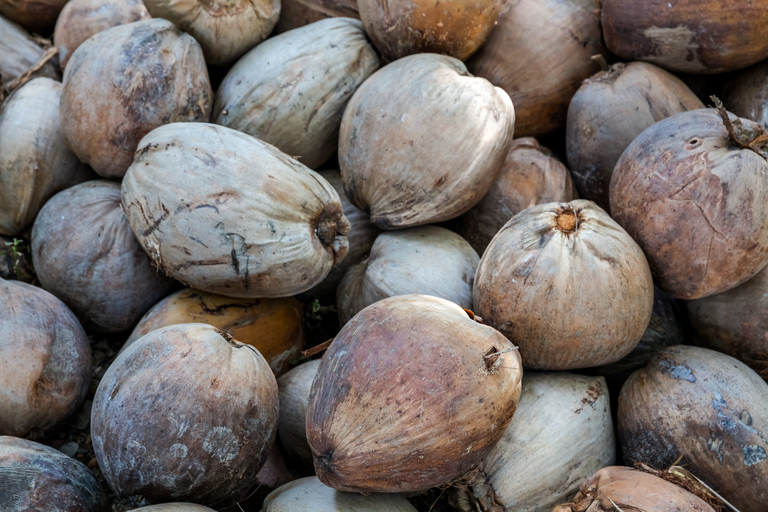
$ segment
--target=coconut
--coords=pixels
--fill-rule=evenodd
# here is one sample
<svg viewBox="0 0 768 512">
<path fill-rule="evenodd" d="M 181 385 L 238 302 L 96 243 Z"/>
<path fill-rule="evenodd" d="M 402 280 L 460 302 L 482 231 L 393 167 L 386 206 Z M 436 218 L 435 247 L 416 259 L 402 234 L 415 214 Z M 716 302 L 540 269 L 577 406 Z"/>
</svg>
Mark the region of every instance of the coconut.
<svg viewBox="0 0 768 512">
<path fill-rule="evenodd" d="M 476 1 L 462 0 L 452 2 L 449 8 L 438 0 L 417 0 L 395 1 L 358 0 L 359 16 L 373 42 L 386 60 L 392 61 L 414 53 L 432 53 L 445 54 L 463 60 L 473 54 L 485 41 L 493 29 L 503 4 L 502 0 L 486 0 Z"/>
<path fill-rule="evenodd" d="M 153 505 L 136 509 L 134 509 L 134 512 L 215 512 L 213 509 L 200 505 L 189 503 L 164 503 L 166 504 Z"/>
<path fill-rule="evenodd" d="M 54 41 L 59 50 L 60 68 L 64 70 L 72 54 L 82 43 L 93 35 L 109 28 L 150 18 L 148 11 L 141 0 L 69 0 L 62 10 L 56 22 L 54 33 Z"/>
<path fill-rule="evenodd" d="M 237 342 L 208 324 L 182 324 L 158 329 L 143 337 L 121 354 L 109 368 L 100 383 L 94 399 L 91 416 L 91 433 L 96 458 L 106 480 L 119 496 L 141 494 L 151 502 L 184 501 L 213 505 L 251 487 L 274 441 L 278 416 L 278 401 L 276 380 L 266 361 L 254 347 Z"/>
<path fill-rule="evenodd" d="M 572 501 L 555 507 L 551 512 L 613 512 L 617 510 L 632 511 L 676 512 L 716 512 L 709 504 L 685 489 L 654 475 L 625 467 L 613 466 L 604 468 L 582 483 L 579 491 Z"/>
<path fill-rule="evenodd" d="M 444 221 L 460 215 L 476 204 L 490 188 L 504 158 L 513 134 L 514 110 L 508 96 L 485 80 L 470 76 L 463 63 L 454 58 L 432 54 L 419 54 L 400 59 L 384 67 L 369 78 L 352 97 L 344 113 L 339 138 L 339 159 L 344 187 L 352 203 L 370 214 L 372 223 L 383 229 L 396 229 Z"/>
<path fill-rule="evenodd" d="M 756 512 L 765 510 L 765 503 L 768 498 L 768 443 L 763 435 L 768 429 L 768 384 L 746 365 L 729 356 L 700 347 L 675 346 L 664 350 L 652 359 L 648 366 L 632 374 L 623 387 L 619 397 L 618 416 L 619 435 L 625 460 L 642 462 L 652 467 L 664 468 L 676 463 L 681 455 L 686 468 L 712 488 L 742 512 Z"/>
<path fill-rule="evenodd" d="M 33 262 L 42 287 L 64 301 L 78 317 L 85 328 L 100 332 L 119 332 L 133 327 L 147 310 L 176 287 L 175 282 L 159 274 L 139 244 L 121 210 L 120 201 L 120 183 L 103 180 L 96 180 L 80 184 L 58 193 L 45 204 L 34 223 L 31 240 Z"/>
<path fill-rule="evenodd" d="M 29 253 L 29 245 L 24 239 L 18 238 L 13 238 L 0 236 L 0 278 L 8 280 L 19 280 L 30 284 L 34 284 L 35 276 L 31 255 Z"/>
<path fill-rule="evenodd" d="M 50 29 L 53 28 L 59 14 L 68 0 L 0 0 L 0 15 L 33 31 L 41 34 L 50 33 Z"/>
<path fill-rule="evenodd" d="M 292 512 L 298 510 L 311 510 L 315 512 L 415 512 L 416 510 L 403 496 L 396 494 L 382 494 L 364 495 L 340 492 L 323 485 L 317 477 L 312 476 L 293 481 L 272 492 L 265 500 L 263 512 Z"/>
<path fill-rule="evenodd" d="M 450 482 L 476 467 L 500 438 L 512 418 L 519 398 L 522 369 L 517 351 L 499 332 L 478 322 L 460 307 L 443 299 L 422 295 L 405 295 L 382 300 L 364 309 L 342 328 L 323 358 L 312 386 L 306 416 L 307 437 L 313 454 L 316 474 L 323 483 L 338 490 L 357 492 L 417 492 Z"/>
<path fill-rule="evenodd" d="M 59 125 L 59 106 L 62 89 L 61 83 L 46 77 L 39 77 L 32 80 L 19 89 L 3 105 L 0 111 L 0 234 L 17 235 L 32 224 L 44 203 L 57 192 L 94 176 L 68 148 Z"/>
<path fill-rule="evenodd" d="M 546 148 L 540 145 L 536 139 L 528 137 L 513 140 L 500 171 L 489 191 L 478 204 L 455 221 L 454 227 L 459 234 L 466 239 L 479 254 L 483 253 L 493 237 L 509 219 L 518 213 L 537 204 L 556 202 L 567 202 L 578 198 L 568 169 Z"/>
<path fill-rule="evenodd" d="M 360 21 L 347 18 L 330 18 L 271 38 L 252 50 L 236 63 L 224 79 L 217 92 L 213 118 L 215 123 L 250 134 L 274 146 L 314 170 L 336 153 L 340 122 L 345 106 L 356 90 L 379 66 L 378 56 L 367 39 Z"/>
<path fill-rule="evenodd" d="M 364 308 L 385 298 L 398 295 L 421 294 L 444 298 L 468 309 L 472 309 L 472 286 L 479 257 L 467 241 L 455 233 L 439 226 L 423 226 L 399 231 L 382 233 L 376 240 L 367 259 L 349 269 L 340 283 L 337 293 L 337 308 L 340 324 L 343 325 Z"/>
<path fill-rule="evenodd" d="M 728 109 L 739 117 L 750 119 L 758 123 L 764 129 L 768 129 L 768 91 L 768 62 L 761 62 L 739 74 L 727 83 L 723 91 L 723 100 Z"/>
<path fill-rule="evenodd" d="M 275 442 L 270 450 L 265 462 L 258 474 L 253 488 L 242 494 L 243 498 L 239 497 L 233 501 L 245 511 L 261 511 L 265 499 L 271 492 L 295 479 L 285 463 L 277 442 Z M 231 508 L 227 507 L 224 510 Z"/>
<path fill-rule="evenodd" d="M 642 60 L 651 62 L 673 71 L 701 74 L 721 73 L 740 69 L 768 58 L 768 40 L 765 36 L 764 27 L 768 21 L 768 3 L 749 0 L 735 0 L 729 3 L 726 10 L 720 1 L 700 0 L 695 2 L 675 3 L 671 8 L 666 0 L 654 0 L 650 3 L 639 3 L 633 0 L 603 0 L 601 18 L 606 46 L 613 53 L 625 60 Z"/>
<path fill-rule="evenodd" d="M 291 361 L 299 357 L 305 341 L 303 306 L 294 298 L 265 299 L 238 299 L 187 288 L 169 296 L 159 302 L 142 318 L 129 337 L 121 351 L 148 333 L 165 326 L 187 323 L 206 323 L 226 332 L 240 342 L 255 347 L 267 361 L 275 374 L 279 376 L 290 368 Z"/>
<path fill-rule="evenodd" d="M 568 203 L 549 203 L 528 208 L 511 219 L 494 238 L 486 250 L 478 266 L 473 290 L 475 311 L 490 325 L 498 329 L 519 347 L 525 367 L 533 369 L 572 369 L 603 365 L 617 361 L 631 352 L 641 338 L 650 320 L 653 304 L 653 284 L 648 264 L 640 248 L 623 229 L 591 201 L 577 200 Z"/>
<path fill-rule="evenodd" d="M 88 163 L 100 175 L 107 178 L 121 178 L 130 165 L 140 139 L 153 129 L 164 124 L 189 121 L 209 121 L 213 96 L 200 46 L 192 37 L 179 31 L 173 24 L 165 20 L 149 19 L 103 30 L 80 45 L 70 59 L 64 76 L 60 110 L 62 131 L 70 147 L 82 161 Z"/>
<path fill-rule="evenodd" d="M 58 299 L 42 289 L 23 283 L 0 279 L 0 311 L 4 312 L 0 326 L 0 435 L 22 436 L 51 429 L 66 419 L 79 408 L 85 398 L 91 380 L 92 360 L 89 342 L 84 331 L 71 311 Z"/>
<path fill-rule="evenodd" d="M 359 15 L 357 2 L 353 0 L 281 0 L 281 10 L 279 19 L 274 31 L 276 35 L 320 20 L 332 17 L 344 17 L 348 18 L 359 19 Z"/>
<path fill-rule="evenodd" d="M 298 366 L 279 378 L 278 382 L 280 409 L 280 413 L 278 425 L 278 435 L 281 442 L 292 462 L 306 474 L 314 474 L 312 451 L 307 441 L 306 426 L 306 412 L 312 384 L 320 364 L 321 360 L 313 360 Z"/>
<path fill-rule="evenodd" d="M 565 373 L 526 374 L 523 380 L 520 401 L 514 418 L 499 442 L 490 452 L 481 466 L 479 475 L 473 480 L 473 499 L 481 508 L 469 510 L 500 511 L 543 511 L 565 501 L 577 491 L 579 483 L 604 466 L 613 464 L 615 460 L 615 442 L 607 387 L 603 377 L 589 377 Z"/>
<path fill-rule="evenodd" d="M 595 73 L 600 68 L 590 57 L 607 53 L 602 44 L 599 18 L 596 14 L 594 0 L 519 0 L 507 3 L 499 17 L 497 25 L 486 43 L 467 63 L 470 72 L 504 89 L 512 99 L 516 113 L 515 133 L 518 137 L 543 135 L 565 125 L 569 102 L 583 80 Z"/>
<path fill-rule="evenodd" d="M 107 503 L 99 483 L 91 472 L 85 465 L 54 449 L 38 443 L 14 437 L 0 435 L 0 480 L 2 487 L 0 494 L 0 509 L 6 511 L 22 511 L 44 510 L 48 512 L 101 512 L 107 509 Z"/>
<path fill-rule="evenodd" d="M 751 278 L 768 263 L 768 166 L 762 148 L 748 145 L 764 133 L 755 122 L 726 115 L 725 109 L 700 109 L 674 115 L 655 124 L 641 133 L 627 148 L 616 165 L 610 185 L 611 212 L 614 218 L 638 243 L 646 254 L 657 285 L 675 298 L 694 299 L 726 291 Z"/>
<path fill-rule="evenodd" d="M 122 184 L 122 200 L 125 213 L 143 248 L 163 271 L 186 284 L 204 291 L 237 297 L 284 297 L 306 291 L 323 280 L 333 265 L 344 260 L 348 245 L 346 238 L 350 226 L 343 214 L 337 192 L 322 177 L 269 145 L 250 136 L 222 126 L 197 123 L 175 123 L 158 128 L 142 139 L 135 159 Z"/>
<path fill-rule="evenodd" d="M 0 33 L 4 35 L 0 40 L 0 101 L 2 97 L 2 86 L 6 86 L 15 79 L 34 66 L 41 60 L 44 54 L 44 50 L 36 44 L 30 34 L 16 24 L 0 16 Z M 33 76 L 44 76 L 57 79 L 59 75 L 53 63 L 47 62 L 41 69 L 35 72 Z"/>
<path fill-rule="evenodd" d="M 616 64 L 585 81 L 573 97 L 568 110 L 566 145 L 568 162 L 581 197 L 595 201 L 601 208 L 608 209 L 610 179 L 616 163 L 627 146 L 644 130 L 660 120 L 675 114 L 705 107 L 696 95 L 677 77 L 651 64 L 640 62 Z"/>
<path fill-rule="evenodd" d="M 194 37 L 202 47 L 206 62 L 212 65 L 225 65 L 234 61 L 256 45 L 267 38 L 277 23 L 280 13 L 280 0 L 229 0 L 225 2 L 189 0 L 181 2 L 176 0 L 143 0 L 152 16 L 169 20 L 176 24 L 180 29 Z"/>
</svg>

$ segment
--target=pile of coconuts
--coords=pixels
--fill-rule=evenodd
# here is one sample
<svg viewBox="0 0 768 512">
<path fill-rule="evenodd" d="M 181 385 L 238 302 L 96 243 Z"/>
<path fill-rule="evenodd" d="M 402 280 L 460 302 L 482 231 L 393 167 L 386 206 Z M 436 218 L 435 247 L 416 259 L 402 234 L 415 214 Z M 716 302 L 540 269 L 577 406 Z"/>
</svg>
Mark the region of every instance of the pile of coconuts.
<svg viewBox="0 0 768 512">
<path fill-rule="evenodd" d="M 455 0 L 251 0 L 173 2 L 169 0 L 0 0 L 0 511 L 295 512 L 765 512 L 768 487 L 768 40 L 768 2 L 620 0 Z"/>
</svg>

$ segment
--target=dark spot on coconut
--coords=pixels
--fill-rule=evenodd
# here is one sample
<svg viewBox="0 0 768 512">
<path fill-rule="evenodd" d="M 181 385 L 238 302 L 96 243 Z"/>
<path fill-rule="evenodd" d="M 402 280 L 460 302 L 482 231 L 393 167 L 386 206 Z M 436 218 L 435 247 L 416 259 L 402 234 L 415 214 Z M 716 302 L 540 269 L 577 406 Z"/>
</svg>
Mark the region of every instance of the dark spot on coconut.
<svg viewBox="0 0 768 512">
<path fill-rule="evenodd" d="M 684 365 L 676 365 L 668 359 L 663 358 L 658 361 L 658 364 L 663 374 L 668 375 L 679 380 L 684 380 L 693 383 L 697 381 L 691 369 Z"/>
<path fill-rule="evenodd" d="M 149 228 L 142 232 L 143 238 L 148 236 L 158 229 L 159 225 L 170 216 L 170 212 L 162 203 L 161 206 L 163 213 L 160 217 L 152 222 Z"/>
<path fill-rule="evenodd" d="M 746 466 L 751 466 L 765 461 L 767 457 L 766 452 L 764 448 L 758 445 L 745 445 L 743 448 L 743 461 Z"/>
</svg>

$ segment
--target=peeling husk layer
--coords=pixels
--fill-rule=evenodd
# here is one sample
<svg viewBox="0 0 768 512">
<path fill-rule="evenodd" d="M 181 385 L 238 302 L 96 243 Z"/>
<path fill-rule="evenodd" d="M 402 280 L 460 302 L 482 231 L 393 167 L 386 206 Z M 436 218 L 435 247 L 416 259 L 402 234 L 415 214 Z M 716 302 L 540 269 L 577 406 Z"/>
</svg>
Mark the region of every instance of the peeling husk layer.
<svg viewBox="0 0 768 512">
<path fill-rule="evenodd" d="M 367 259 L 349 269 L 340 283 L 337 293 L 337 309 L 341 326 L 364 308 L 385 298 L 398 295 L 421 294 L 443 298 L 468 309 L 472 308 L 472 286 L 479 257 L 473 248 L 460 235 L 439 226 L 422 226 L 403 230 L 383 233 L 378 236 Z"/>
<path fill-rule="evenodd" d="M 59 191 L 93 177 L 93 173 L 69 150 L 59 125 L 59 107 L 62 88 L 60 83 L 50 78 L 40 77 L 32 80 L 16 91 L 0 108 L 0 235 L 17 235 L 32 224 L 46 201 Z"/>
<path fill-rule="evenodd" d="M 323 485 L 316 477 L 312 476 L 296 480 L 279 488 L 271 493 L 264 502 L 263 512 L 294 512 L 298 510 L 311 510 L 315 512 L 415 512 L 416 510 L 403 496 L 395 494 L 379 494 L 365 495 L 340 492 Z"/>
<path fill-rule="evenodd" d="M 316 474 L 323 483 L 338 490 L 357 492 L 415 492 L 451 482 L 477 466 L 500 438 L 512 418 L 519 398 L 522 369 L 517 351 L 499 332 L 470 318 L 460 307 L 445 300 L 423 295 L 405 295 L 382 300 L 363 310 L 342 328 L 323 358 L 311 390 L 306 420 L 308 441 L 312 449 Z"/>
<path fill-rule="evenodd" d="M 141 320 L 135 328 L 121 350 L 125 349 L 141 337 L 156 329 L 166 326 L 187 323 L 205 323 L 229 334 L 240 342 L 255 347 L 269 363 L 274 373 L 278 376 L 290 368 L 290 361 L 299 357 L 305 341 L 305 335 L 303 327 L 303 310 L 301 305 L 295 298 L 265 299 L 237 299 L 188 288 L 172 294 L 156 304 Z"/>
<path fill-rule="evenodd" d="M 660 512 L 717 512 L 704 501 L 685 489 L 656 476 L 638 470 L 617 466 L 610 466 L 602 469 L 581 484 L 580 491 L 571 502 L 556 506 L 551 512 L 614 512 L 620 510 L 627 512 L 647 511 Z"/>
<path fill-rule="evenodd" d="M 507 92 L 512 100 L 516 113 L 515 133 L 517 137 L 543 135 L 565 125 L 569 102 L 583 80 L 599 70 L 599 66 L 590 58 L 595 55 L 607 53 L 601 42 L 600 22 L 595 12 L 595 0 L 520 0 L 507 2 L 489 39 L 467 63 L 470 72 L 489 81 Z"/>
<path fill-rule="evenodd" d="M 359 19 L 359 14 L 356 0 L 281 0 L 281 8 L 280 17 L 274 31 L 275 35 L 324 19 L 334 17 L 344 17 L 348 18 Z"/>
<path fill-rule="evenodd" d="M 176 287 L 176 283 L 159 273 L 139 244 L 121 210 L 119 183 L 102 180 L 97 180 L 80 184 L 58 193 L 45 204 L 34 223 L 31 240 L 32 255 L 37 275 L 43 288 L 60 298 L 70 307 L 87 329 L 102 332 L 119 332 L 133 327 L 147 310 Z"/>
<path fill-rule="evenodd" d="M 169 123 L 198 121 L 207 122 L 210 118 L 213 97 L 206 67 L 199 44 L 190 36 L 181 32 L 169 21 L 157 19 L 150 19 L 115 27 L 99 32 L 80 45 L 69 60 L 64 76 L 60 111 L 62 130 L 69 146 L 83 162 L 87 163 L 101 176 L 107 178 L 121 178 L 131 164 L 140 139 L 154 128 Z"/>
<path fill-rule="evenodd" d="M 251 487 L 275 439 L 278 415 L 278 401 L 276 380 L 266 361 L 254 348 L 235 341 L 207 324 L 182 324 L 156 330 L 137 341 L 119 356 L 106 372 L 95 395 L 91 418 L 91 432 L 96 458 L 107 482 L 120 495 L 141 494 L 151 502 L 184 501 L 213 505 Z"/>
<path fill-rule="evenodd" d="M 97 33 L 116 26 L 151 18 L 142 0 L 69 0 L 62 10 L 56 22 L 54 33 L 54 41 L 59 50 L 60 68 L 64 70 L 73 52 L 87 39 Z"/>
<path fill-rule="evenodd" d="M 269 39 L 252 50 L 236 63 L 218 89 L 213 117 L 215 123 L 246 133 L 272 145 L 314 170 L 336 153 L 339 129 L 345 106 L 356 90 L 379 66 L 379 59 L 374 49 L 368 41 L 360 21 L 347 18 L 333 18 L 312 24 Z"/>
<path fill-rule="evenodd" d="M 44 50 L 33 41 L 31 35 L 16 24 L 0 16 L 0 57 L 0 100 L 2 100 L 3 87 L 7 87 L 9 83 L 37 64 L 43 56 Z M 59 75 L 53 63 L 47 62 L 34 76 L 43 76 L 58 79 Z"/>
<path fill-rule="evenodd" d="M 764 129 L 768 129 L 768 62 L 762 62 L 739 74 L 726 84 L 723 93 L 723 101 L 729 110 L 738 116 L 755 121 Z"/>
<path fill-rule="evenodd" d="M 23 511 L 44 510 L 48 512 L 101 512 L 107 509 L 107 503 L 100 484 L 86 466 L 72 458 L 50 447 L 34 442 L 14 437 L 0 435 L 0 480 L 2 487 L 0 494 L 0 510 L 9 511 Z"/>
<path fill-rule="evenodd" d="M 68 0 L 0 0 L 0 15 L 1 15 L 37 33 L 42 34 L 49 30 L 53 27 L 60 12 Z"/>
<path fill-rule="evenodd" d="M 552 507 L 567 500 L 577 491 L 579 483 L 601 468 L 615 463 L 615 444 L 608 393 L 605 381 L 602 377 L 589 377 L 563 373 L 534 373 L 524 376 L 518 410 L 499 443 L 492 449 L 481 466 L 480 474 L 472 482 L 475 501 L 483 512 L 549 512 Z"/>
<path fill-rule="evenodd" d="M 737 360 L 721 353 L 698 347 L 677 346 L 669 348 L 655 356 L 645 368 L 632 374 L 622 389 L 619 399 L 618 414 L 619 434 L 625 461 L 643 462 L 656 469 L 671 466 L 682 456 L 685 467 L 711 487 L 742 512 L 759 512 L 764 510 L 768 494 L 768 464 L 766 452 L 768 446 L 763 433 L 768 431 L 768 385 L 751 369 Z"/>
<path fill-rule="evenodd" d="M 609 189 L 612 172 L 623 151 L 640 133 L 653 124 L 674 114 L 705 107 L 696 95 L 679 79 L 670 73 L 654 65 L 641 62 L 633 62 L 628 64 L 615 64 L 605 71 L 601 71 L 584 82 L 574 96 L 569 106 L 566 136 L 566 144 L 568 163 L 581 198 L 593 200 L 602 208 L 607 210 L 609 206 Z"/>
<path fill-rule="evenodd" d="M 490 188 L 504 158 L 513 134 L 515 111 L 507 95 L 487 81 L 470 75 L 462 62 L 454 58 L 432 54 L 417 54 L 397 60 L 372 75 L 355 93 L 344 112 L 339 139 L 339 159 L 344 187 L 352 203 L 370 214 L 372 222 L 381 229 L 397 229 L 444 221 L 460 215 L 476 204 Z"/>
<path fill-rule="evenodd" d="M 700 74 L 724 73 L 748 66 L 768 58 L 768 40 L 764 28 L 768 22 L 768 3 L 762 0 L 732 0 L 726 5 L 716 0 L 702 0 L 670 4 L 667 0 L 653 0 L 646 2 L 638 2 L 634 0 L 603 0 L 602 5 L 601 20 L 606 45 L 610 51 L 625 60 L 642 60 L 652 62 L 669 70 Z"/>
<path fill-rule="evenodd" d="M 454 226 L 457 232 L 468 241 L 481 256 L 495 234 L 516 214 L 534 205 L 555 202 L 566 202 L 576 199 L 577 195 L 569 172 L 565 165 L 552 155 L 548 149 L 540 145 L 536 139 L 528 137 L 513 140 L 496 179 L 488 192 L 477 205 L 456 220 Z"/>
<path fill-rule="evenodd" d="M 198 123 L 175 123 L 158 128 L 142 139 L 134 162 L 122 183 L 122 200 L 125 213 L 143 248 L 163 271 L 189 286 L 209 292 L 236 297 L 286 297 L 305 291 L 322 281 L 335 263 L 341 262 L 347 254 L 349 225 L 336 192 L 322 177 L 269 145 L 250 136 L 221 126 Z"/>
<path fill-rule="evenodd" d="M 66 419 L 80 407 L 87 393 L 91 378 L 92 358 L 89 343 L 85 333 L 74 315 L 59 299 L 39 288 L 23 283 L 0 279 L 0 310 L 3 314 L 0 324 L 0 435 L 25 436 L 33 430 L 37 433 L 50 429 Z"/>
<path fill-rule="evenodd" d="M 616 165 L 610 187 L 611 212 L 614 218 L 637 242 L 646 254 L 657 285 L 673 297 L 690 300 L 726 291 L 751 278 L 768 263 L 768 165 L 760 147 L 748 148 L 753 141 L 758 144 L 763 131 L 756 123 L 730 115 L 731 135 L 716 109 L 700 109 L 675 115 L 659 122 L 642 132 L 627 148 Z"/>
<path fill-rule="evenodd" d="M 313 457 L 312 452 L 307 440 L 306 429 L 306 412 L 312 385 L 321 361 L 317 359 L 300 365 L 286 373 L 278 379 L 280 410 L 278 429 L 278 436 L 292 462 L 306 474 L 314 474 Z"/>
<path fill-rule="evenodd" d="M 486 250 L 478 266 L 473 290 L 475 311 L 488 324 L 498 329 L 519 348 L 526 368 L 559 370 L 591 367 L 615 362 L 630 353 L 640 340 L 651 316 L 653 304 L 653 284 L 648 264 L 641 250 L 628 234 L 601 209 L 590 201 L 576 200 L 569 203 L 550 203 L 532 207 L 513 217 L 495 237 Z"/>
</svg>

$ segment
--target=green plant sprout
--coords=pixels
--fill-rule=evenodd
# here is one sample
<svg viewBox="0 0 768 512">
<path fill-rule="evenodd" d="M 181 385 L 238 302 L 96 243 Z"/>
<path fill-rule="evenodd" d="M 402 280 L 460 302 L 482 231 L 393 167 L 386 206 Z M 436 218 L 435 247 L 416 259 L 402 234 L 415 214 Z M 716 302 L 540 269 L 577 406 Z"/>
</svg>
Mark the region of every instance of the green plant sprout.
<svg viewBox="0 0 768 512">
<path fill-rule="evenodd" d="M 13 270 L 15 275 L 18 280 L 21 280 L 20 264 L 24 249 L 25 243 L 22 239 L 14 238 L 12 242 L 5 242 L 4 245 L 8 248 L 0 253 L 0 256 L 12 255 L 13 259 Z"/>
</svg>

